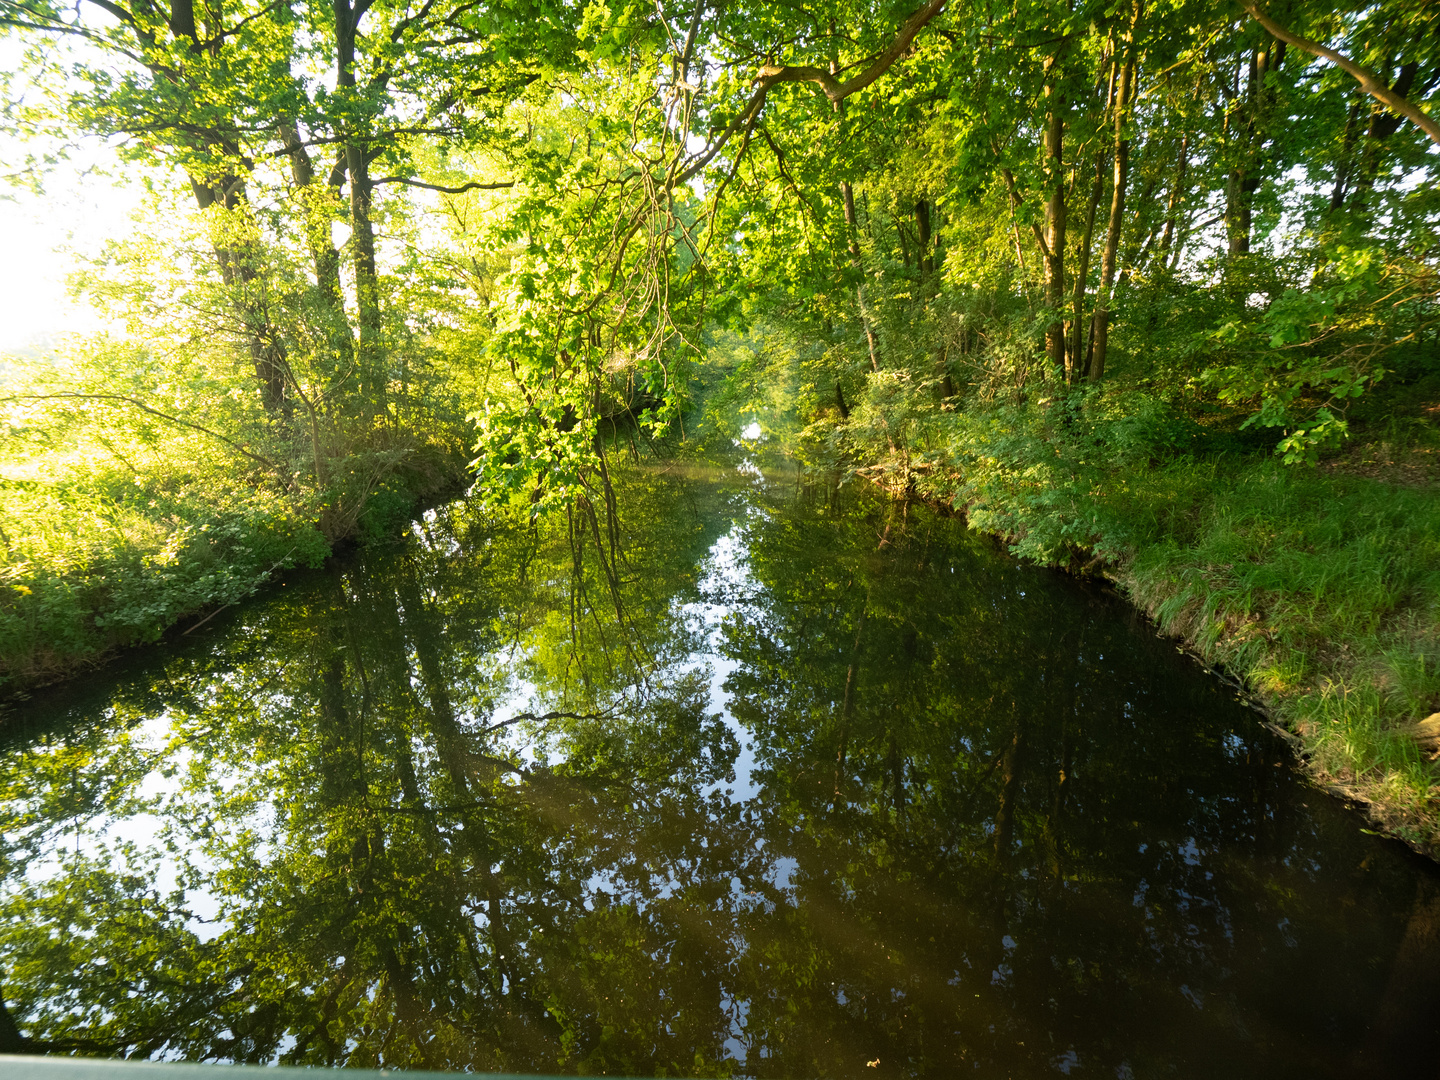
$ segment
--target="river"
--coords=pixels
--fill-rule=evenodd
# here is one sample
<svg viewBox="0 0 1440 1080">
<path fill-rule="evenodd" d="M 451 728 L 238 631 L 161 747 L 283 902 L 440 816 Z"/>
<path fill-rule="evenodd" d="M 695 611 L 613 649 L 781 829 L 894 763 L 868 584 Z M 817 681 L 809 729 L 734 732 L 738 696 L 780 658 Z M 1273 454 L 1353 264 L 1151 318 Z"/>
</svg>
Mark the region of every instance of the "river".
<svg viewBox="0 0 1440 1080">
<path fill-rule="evenodd" d="M 616 475 L 616 508 L 536 523 L 496 521 L 465 500 L 428 512 L 403 539 L 291 576 L 253 600 L 92 675 L 11 706 L 0 734 L 0 993 L 29 1050 L 198 1060 L 596 1074 L 788 1077 L 1378 1077 L 1434 1074 L 1440 1011 L 1440 876 L 1433 865 L 1364 830 L 1364 818 L 1306 785 L 1255 713 L 1105 588 L 1018 563 L 953 519 L 746 461 L 627 468 Z"/>
</svg>

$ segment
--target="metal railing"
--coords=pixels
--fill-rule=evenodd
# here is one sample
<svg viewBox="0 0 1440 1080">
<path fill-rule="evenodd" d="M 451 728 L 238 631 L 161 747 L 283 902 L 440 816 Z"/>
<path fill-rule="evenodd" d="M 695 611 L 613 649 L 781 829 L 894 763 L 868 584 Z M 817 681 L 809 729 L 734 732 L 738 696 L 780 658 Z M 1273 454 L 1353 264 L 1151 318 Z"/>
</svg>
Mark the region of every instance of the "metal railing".
<svg viewBox="0 0 1440 1080">
<path fill-rule="evenodd" d="M 303 1073 L 313 1078 L 327 1069 L 275 1066 L 175 1063 L 61 1056 L 34 1056 L 0 1055 L 0 1080 L 220 1080 L 218 1073 L 243 1071 L 251 1075 L 247 1080 L 257 1080 L 261 1073 L 276 1080 L 296 1080 Z M 335 1071 L 338 1080 L 378 1080 L 402 1075 L 406 1078 L 451 1077 L 462 1075 L 483 1077 L 487 1080 L 562 1080 L 537 1074 L 489 1073 L 464 1074 L 382 1069 L 378 1070 L 345 1069 Z"/>
</svg>

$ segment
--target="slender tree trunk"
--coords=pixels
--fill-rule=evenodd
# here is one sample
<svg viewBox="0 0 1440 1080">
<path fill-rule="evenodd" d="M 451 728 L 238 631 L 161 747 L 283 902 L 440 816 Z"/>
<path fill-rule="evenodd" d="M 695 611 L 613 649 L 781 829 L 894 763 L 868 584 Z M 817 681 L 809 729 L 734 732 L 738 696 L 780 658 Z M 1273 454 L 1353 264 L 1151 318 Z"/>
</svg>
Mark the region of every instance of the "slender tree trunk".
<svg viewBox="0 0 1440 1080">
<path fill-rule="evenodd" d="M 346 147 L 347 166 L 350 176 L 350 200 L 353 253 L 358 318 L 360 367 L 369 405 L 377 414 L 387 410 L 387 383 L 385 359 L 381 338 L 381 317 L 377 262 L 372 214 L 373 194 L 368 161 L 362 147 L 352 144 Z"/>
<path fill-rule="evenodd" d="M 918 260 L 922 281 L 934 273 L 935 266 L 932 245 L 931 205 L 924 199 L 920 199 L 915 202 L 914 212 L 917 230 L 919 254 Z"/>
<path fill-rule="evenodd" d="M 1123 249 L 1119 257 L 1119 269 L 1116 275 L 1116 287 L 1123 286 L 1130 276 L 1140 265 L 1140 260 L 1148 239 L 1159 230 L 1152 229 L 1148 238 L 1138 226 L 1132 235 L 1130 244 L 1126 248 L 1122 229 L 1120 240 Z M 1132 204 L 1141 208 L 1136 214 L 1133 220 L 1140 221 L 1145 217 L 1144 209 L 1151 205 L 1161 181 L 1159 177 L 1151 176 L 1139 190 Z M 1132 202 L 1127 195 L 1127 203 Z"/>
<path fill-rule="evenodd" d="M 1402 124 L 1404 119 L 1377 105 L 1372 111 L 1367 129 L 1359 180 L 1354 194 L 1364 196 L 1367 206 L 1382 161 L 1384 145 Z M 1419 66 L 1413 62 L 1402 66 L 1389 90 L 1403 97 L 1411 91 Z"/>
<path fill-rule="evenodd" d="M 238 233 L 229 221 L 212 243 L 223 284 L 229 289 L 243 331 L 266 412 L 290 415 L 286 393 L 288 361 L 281 335 L 270 319 L 265 303 L 257 293 L 259 250 L 247 230 L 252 223 L 247 221 Z M 234 173 L 211 176 L 190 172 L 189 180 L 200 211 L 218 206 L 228 212 L 248 211 L 245 180 Z M 192 0 L 171 0 L 167 24 L 176 38 L 187 41 L 189 54 L 198 60 L 204 52 Z M 217 126 L 194 129 L 192 147 L 209 151 L 218 151 L 231 161 L 241 158 L 234 125 L 227 119 L 220 119 Z M 152 73 L 168 82 L 175 81 L 175 71 L 152 67 Z"/>
<path fill-rule="evenodd" d="M 1335 179 L 1329 206 L 1332 213 L 1343 208 L 1348 194 L 1347 187 L 1353 167 L 1353 158 L 1359 131 L 1362 108 L 1360 103 L 1356 102 L 1351 106 L 1342 138 L 1342 145 L 1335 169 Z"/>
<path fill-rule="evenodd" d="M 858 240 L 858 227 L 852 186 L 848 180 L 842 182 L 840 186 L 844 216 L 847 228 L 847 249 L 852 265 L 861 276 L 856 288 L 857 306 L 867 342 L 871 371 L 878 372 L 879 368 L 876 337 L 870 320 L 864 292 L 862 255 Z M 832 17 L 830 24 L 832 47 L 829 66 L 832 76 L 838 71 L 838 56 L 834 50 L 834 42 L 838 40 L 836 21 Z M 844 115 L 844 100 L 834 100 L 831 107 L 835 113 Z"/>
<path fill-rule="evenodd" d="M 1046 177 L 1049 195 L 1046 205 L 1046 240 L 1044 256 L 1044 276 L 1046 304 L 1057 316 L 1046 329 L 1046 346 L 1052 364 L 1057 371 L 1063 373 L 1066 369 L 1066 344 L 1063 321 L 1058 315 L 1065 303 L 1064 257 L 1065 253 L 1067 213 L 1063 164 L 1063 143 L 1066 113 L 1066 102 L 1063 92 L 1053 83 L 1044 90 L 1049 104 L 1044 137 L 1046 161 Z M 1057 57 L 1049 61 L 1050 72 L 1058 82 L 1059 74 Z"/>
<path fill-rule="evenodd" d="M 1183 194 L 1186 190 L 1189 150 L 1189 132 L 1182 136 L 1175 172 L 1167 202 L 1165 223 L 1157 254 L 1162 266 L 1168 268 L 1176 234 L 1177 214 Z"/>
<path fill-rule="evenodd" d="M 858 240 L 858 225 L 856 217 L 853 189 L 848 180 L 841 183 L 841 189 L 848 240 L 847 249 L 854 267 L 863 272 L 862 258 Z M 868 347 L 870 363 L 872 372 L 879 372 L 877 341 L 870 317 L 865 297 L 863 281 L 857 285 L 857 304 Z"/>
<path fill-rule="evenodd" d="M 1231 123 L 1227 116 L 1227 126 L 1240 146 L 1226 175 L 1225 186 L 1225 223 L 1228 253 L 1231 257 L 1248 252 L 1250 218 L 1245 202 L 1245 184 L 1248 171 L 1253 170 L 1253 117 Z M 1249 90 L 1244 93 L 1247 100 L 1253 98 L 1256 78 L 1255 54 L 1251 52 L 1247 58 Z M 1248 112 L 1252 105 L 1241 104 L 1240 110 Z M 1237 85 L 1236 96 L 1241 96 Z"/>
<path fill-rule="evenodd" d="M 348 320 L 345 314 L 340 269 L 340 256 L 331 237 L 331 192 L 328 187 L 316 184 L 313 163 L 294 122 L 284 119 L 277 129 L 289 156 L 317 285 L 317 290 L 326 337 L 337 369 L 348 368 L 353 361 L 354 347 Z"/>
<path fill-rule="evenodd" d="M 1266 77 L 1278 69 L 1285 52 L 1285 44 L 1267 37 L 1267 46 L 1252 52 L 1249 58 L 1245 99 L 1241 107 L 1241 151 L 1228 174 L 1226 189 L 1227 252 L 1233 257 L 1248 254 L 1251 248 L 1254 195 L 1263 180 L 1265 169 L 1265 148 L 1269 141 L 1268 129 L 1273 93 L 1266 85 Z"/>
<path fill-rule="evenodd" d="M 1115 280 L 1124 216 L 1129 175 L 1130 140 L 1128 130 L 1128 116 L 1135 92 L 1135 61 L 1134 52 L 1135 30 L 1142 13 L 1141 5 L 1137 2 L 1126 44 L 1126 56 L 1118 76 L 1114 120 L 1114 145 L 1112 179 L 1112 196 L 1101 268 L 1101 276 L 1092 323 L 1092 342 L 1088 364 L 1088 377 L 1095 381 L 1103 377 L 1108 353 L 1108 336 L 1111 295 Z"/>
<path fill-rule="evenodd" d="M 258 294 L 262 286 L 258 265 L 260 255 L 255 242 L 247 235 L 251 222 L 226 222 L 216 237 L 213 249 L 224 285 L 230 291 L 236 314 L 240 320 L 264 407 L 270 413 L 288 416 L 290 411 L 286 392 L 288 368 L 287 354 L 280 332 L 273 324 L 263 297 Z M 203 211 L 218 207 L 231 214 L 248 214 L 244 180 L 235 176 L 224 176 L 212 181 L 191 176 L 191 184 L 199 209 Z"/>
<path fill-rule="evenodd" d="M 359 337 L 358 355 L 362 396 L 365 408 L 375 414 L 385 412 L 387 383 L 381 335 L 380 297 L 373 220 L 373 187 L 369 170 L 369 146 L 352 119 L 343 133 L 344 164 L 349 175 L 352 261 L 355 276 Z M 337 91 L 349 93 L 357 112 L 361 106 L 356 89 L 354 66 L 359 14 L 349 0 L 334 0 L 336 31 Z"/>
<path fill-rule="evenodd" d="M 1024 257 L 1019 228 L 1018 213 L 1023 203 L 1013 172 L 1007 167 L 1002 167 L 1001 174 L 1006 184 L 1011 208 L 1011 219 L 1018 265 L 1021 275 L 1022 288 L 1027 304 L 1027 309 L 1031 308 L 1028 270 Z M 1031 229 L 1041 254 L 1042 264 L 1048 255 L 1044 233 L 1032 220 Z"/>
<path fill-rule="evenodd" d="M 1071 327 L 1071 339 L 1067 353 L 1067 379 L 1072 385 L 1086 374 L 1082 364 L 1083 307 L 1092 250 L 1094 223 L 1099 202 L 1103 193 L 1104 183 L 1101 156 L 1096 150 L 1094 175 L 1087 207 L 1085 223 L 1077 256 L 1077 265 L 1073 283 Z"/>
</svg>

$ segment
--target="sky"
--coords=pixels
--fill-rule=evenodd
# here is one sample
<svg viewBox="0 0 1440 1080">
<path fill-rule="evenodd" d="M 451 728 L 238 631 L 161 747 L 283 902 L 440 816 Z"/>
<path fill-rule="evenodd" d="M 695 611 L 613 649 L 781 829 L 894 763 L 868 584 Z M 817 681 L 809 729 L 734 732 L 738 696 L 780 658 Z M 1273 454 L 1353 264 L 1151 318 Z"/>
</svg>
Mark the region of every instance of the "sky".
<svg viewBox="0 0 1440 1080">
<path fill-rule="evenodd" d="M 101 144 L 81 147 L 75 160 L 59 164 L 44 180 L 45 194 L 39 195 L 0 183 L 0 353 L 47 347 L 65 333 L 92 333 L 106 325 L 85 303 L 76 303 L 70 298 L 65 279 L 76 264 L 73 251 L 97 254 L 108 240 L 127 235 L 133 227 L 130 214 L 140 203 L 139 185 L 127 189 L 115 157 Z M 26 149 L 18 140 L 0 135 L 0 177 L 17 169 L 25 161 Z M 19 43 L 12 37 L 0 39 L 0 70 L 17 71 L 22 63 Z"/>
<path fill-rule="evenodd" d="M 45 196 L 11 192 L 0 202 L 0 346 L 0 353 L 46 348 L 65 333 L 92 333 L 106 325 L 89 306 L 70 297 L 65 280 L 75 264 L 72 249 L 97 252 L 106 240 L 127 234 L 131 228 L 130 213 L 138 198 L 104 178 L 80 177 L 68 172 L 54 177 Z"/>
</svg>

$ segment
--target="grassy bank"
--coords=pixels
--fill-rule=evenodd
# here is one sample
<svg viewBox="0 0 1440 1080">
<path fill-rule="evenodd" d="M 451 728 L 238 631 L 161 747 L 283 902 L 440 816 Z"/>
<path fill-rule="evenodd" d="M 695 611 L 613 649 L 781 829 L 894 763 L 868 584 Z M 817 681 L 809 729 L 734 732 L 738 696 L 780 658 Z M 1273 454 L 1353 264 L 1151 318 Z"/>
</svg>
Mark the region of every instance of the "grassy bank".
<svg viewBox="0 0 1440 1080">
<path fill-rule="evenodd" d="M 1413 724 L 1440 709 L 1440 501 L 1435 492 L 1339 472 L 1296 471 L 1265 460 L 1236 468 L 1217 462 L 1178 463 L 1154 474 L 1146 494 L 1154 532 L 1111 569 L 1116 581 L 1167 632 L 1185 639 L 1204 657 L 1243 679 L 1280 723 L 1296 734 L 1314 777 L 1368 803 L 1377 823 L 1421 850 L 1440 856 L 1440 794 L 1436 768 L 1412 736 Z"/>
<path fill-rule="evenodd" d="M 248 596 L 279 570 L 321 562 L 338 542 L 390 533 L 403 526 L 418 503 L 463 481 L 467 457 L 464 428 L 431 423 L 400 433 L 377 424 L 327 431 L 320 470 L 314 465 L 315 441 L 296 437 L 297 422 L 267 417 L 254 407 L 235 422 L 234 399 L 199 381 L 141 395 L 124 387 L 75 388 L 74 375 L 64 384 L 11 385 L 0 421 L 5 438 L 0 456 L 0 698 L 75 673 L 125 646 L 156 640 L 169 629 Z"/>
<path fill-rule="evenodd" d="M 1294 734 L 1312 776 L 1338 793 L 1366 803 L 1378 826 L 1434 857 L 1440 854 L 1440 770 L 1414 737 L 1414 724 L 1440 709 L 1440 455 L 1423 423 L 1406 427 L 1406 442 L 1362 437 L 1317 467 L 1285 466 L 1272 454 L 1156 407 L 1148 412 L 1110 417 L 1103 398 L 1005 410 L 912 416 L 890 451 L 858 472 L 962 510 L 976 529 L 1005 537 L 1016 554 L 1084 573 L 1104 573 L 1154 619 L 1162 632 L 1181 638 L 1202 657 L 1244 683 L 1276 722 Z M 869 419 L 860 415 L 850 434 L 864 433 Z M 869 438 L 851 445 L 858 453 L 877 444 Z"/>
<path fill-rule="evenodd" d="M 0 488 L 0 519 L 4 524 L 5 557 L 0 563 L 0 697 L 67 676 L 103 660 L 117 648 L 156 640 L 171 627 L 248 597 L 280 570 L 323 562 L 337 542 L 394 531 L 422 500 L 457 481 L 443 461 L 431 460 L 424 468 L 398 469 L 388 475 L 353 518 L 336 529 L 331 505 L 256 489 L 231 490 L 181 479 L 155 485 L 126 478 L 87 485 L 6 481 Z"/>
</svg>

